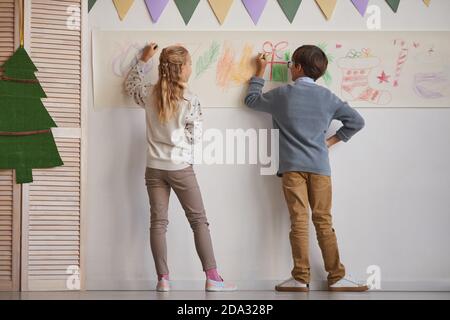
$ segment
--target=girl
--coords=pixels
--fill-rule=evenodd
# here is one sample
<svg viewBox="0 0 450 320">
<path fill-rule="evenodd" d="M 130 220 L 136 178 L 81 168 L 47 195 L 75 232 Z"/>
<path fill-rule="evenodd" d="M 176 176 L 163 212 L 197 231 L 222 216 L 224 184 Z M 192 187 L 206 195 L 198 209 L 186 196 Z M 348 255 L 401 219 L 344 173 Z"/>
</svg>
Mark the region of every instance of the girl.
<svg viewBox="0 0 450 320">
<path fill-rule="evenodd" d="M 146 64 L 157 52 L 157 46 L 154 42 L 144 49 L 141 59 L 132 69 L 126 81 L 126 91 L 146 112 L 147 136 L 148 147 L 145 179 L 148 192 L 151 210 L 150 243 L 158 278 L 157 291 L 170 291 L 169 273 L 167 262 L 166 234 L 168 222 L 168 207 L 170 191 L 174 190 L 184 210 L 194 234 L 196 249 L 206 275 L 205 291 L 235 291 L 237 286 L 224 282 L 218 273 L 207 219 L 200 191 L 193 168 L 193 147 L 201 138 L 201 128 L 202 114 L 199 100 L 197 96 L 188 90 L 187 86 L 192 70 L 192 62 L 188 51 L 183 46 L 171 46 L 163 49 L 160 56 L 159 73 L 159 79 L 155 86 L 145 83 L 143 70 Z"/>
</svg>

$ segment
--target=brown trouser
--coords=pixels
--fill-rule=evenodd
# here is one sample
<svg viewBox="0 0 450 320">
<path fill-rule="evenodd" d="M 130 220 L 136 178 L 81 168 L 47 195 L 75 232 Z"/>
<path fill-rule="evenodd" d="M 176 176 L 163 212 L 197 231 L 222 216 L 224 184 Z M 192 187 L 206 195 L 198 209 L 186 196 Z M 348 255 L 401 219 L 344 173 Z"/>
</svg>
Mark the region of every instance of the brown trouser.
<svg viewBox="0 0 450 320">
<path fill-rule="evenodd" d="M 146 167 L 145 179 L 148 192 L 151 210 L 150 240 L 153 257 L 158 275 L 164 275 L 169 274 L 167 263 L 167 255 L 166 234 L 168 223 L 168 210 L 170 191 L 174 190 L 185 212 L 187 218 L 193 231 L 196 249 L 201 261 L 204 271 L 216 268 L 216 264 L 209 229 L 209 224 L 207 220 L 199 187 L 192 166 L 190 166 L 184 169 L 175 171 L 158 170 Z"/>
<path fill-rule="evenodd" d="M 331 177 L 305 172 L 288 172 L 283 174 L 282 184 L 285 197 L 290 213 L 291 225 L 290 239 L 294 264 L 292 275 L 296 280 L 308 284 L 310 280 L 309 247 L 309 234 L 308 230 L 309 222 L 309 206 L 311 207 L 312 215 L 312 220 L 315 227 L 318 241 L 322 254 L 326 271 L 328 272 L 328 281 L 329 285 L 333 284 L 345 276 L 345 268 L 340 262 L 338 246 L 335 231 L 332 226 L 331 206 L 332 202 L 332 192 Z"/>
</svg>

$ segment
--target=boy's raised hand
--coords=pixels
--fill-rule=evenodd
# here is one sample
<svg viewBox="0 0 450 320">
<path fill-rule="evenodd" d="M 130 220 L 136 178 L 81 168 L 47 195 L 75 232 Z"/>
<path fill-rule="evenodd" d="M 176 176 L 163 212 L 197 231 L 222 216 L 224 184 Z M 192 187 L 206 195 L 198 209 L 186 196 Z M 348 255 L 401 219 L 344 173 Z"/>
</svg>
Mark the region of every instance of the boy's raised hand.
<svg viewBox="0 0 450 320">
<path fill-rule="evenodd" d="M 259 53 L 256 58 L 256 76 L 262 78 L 264 77 L 265 72 L 268 62 L 267 58 L 267 54 L 265 54 Z"/>
<path fill-rule="evenodd" d="M 152 42 L 144 48 L 141 59 L 142 61 L 147 62 L 155 55 L 158 49 L 158 45 L 156 43 Z"/>
</svg>

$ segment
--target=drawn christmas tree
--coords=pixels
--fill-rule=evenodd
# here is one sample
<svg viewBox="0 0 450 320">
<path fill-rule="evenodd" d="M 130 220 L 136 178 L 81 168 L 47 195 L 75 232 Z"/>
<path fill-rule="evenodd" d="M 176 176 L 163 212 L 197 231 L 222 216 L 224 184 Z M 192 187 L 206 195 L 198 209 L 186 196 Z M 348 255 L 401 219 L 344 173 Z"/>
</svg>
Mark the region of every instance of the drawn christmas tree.
<svg viewBox="0 0 450 320">
<path fill-rule="evenodd" d="M 3 73 L 0 77 L 0 169 L 16 169 L 16 183 L 29 183 L 33 181 L 32 168 L 50 168 L 64 165 L 58 152 L 51 129 L 57 126 L 45 108 L 41 100 L 47 97 L 35 75 L 37 69 L 24 48 L 20 46 L 10 59 L 1 67 Z"/>
</svg>

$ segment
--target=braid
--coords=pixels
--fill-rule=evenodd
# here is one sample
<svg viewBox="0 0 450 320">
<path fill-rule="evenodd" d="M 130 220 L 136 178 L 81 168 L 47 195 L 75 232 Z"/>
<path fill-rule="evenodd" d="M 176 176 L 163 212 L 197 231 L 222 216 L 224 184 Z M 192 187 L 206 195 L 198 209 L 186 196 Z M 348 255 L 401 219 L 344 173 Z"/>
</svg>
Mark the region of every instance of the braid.
<svg viewBox="0 0 450 320">
<path fill-rule="evenodd" d="M 160 58 L 159 71 L 159 80 L 154 89 L 154 93 L 155 103 L 158 109 L 160 121 L 164 123 L 168 121 L 178 110 L 178 102 L 183 99 L 184 93 L 184 87 L 181 83 L 180 78 L 183 64 L 186 63 L 188 52 L 185 48 L 178 46 L 172 46 L 162 50 Z"/>
</svg>

